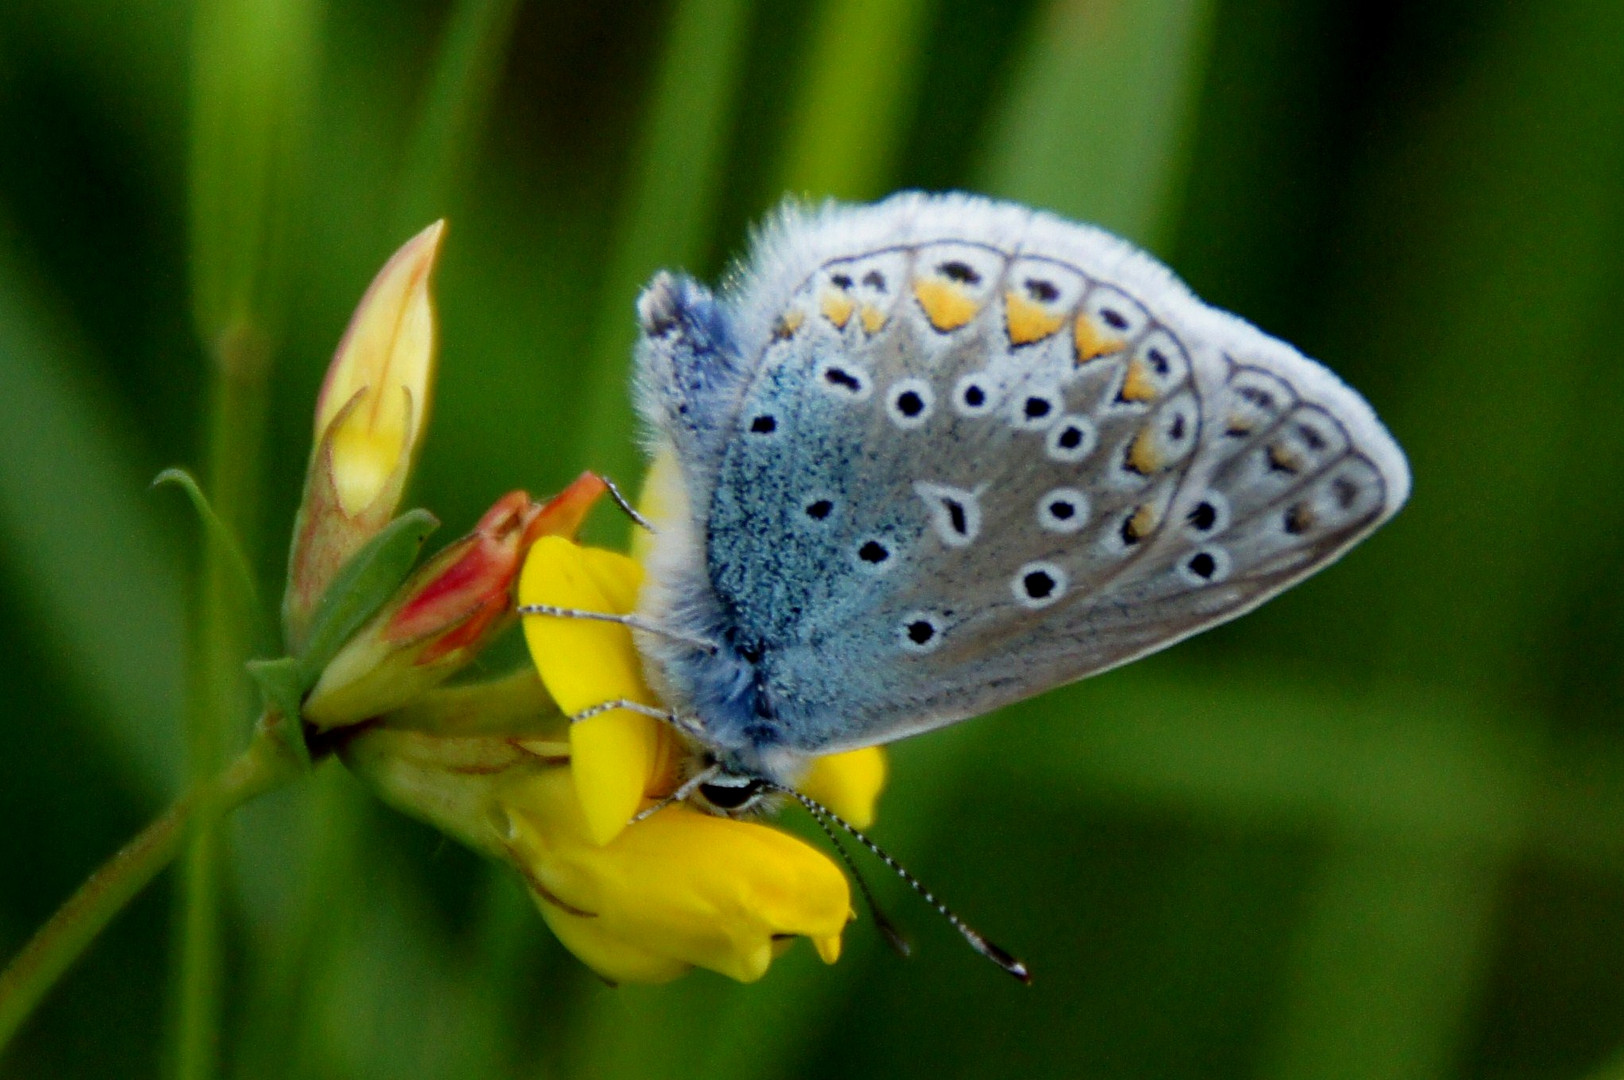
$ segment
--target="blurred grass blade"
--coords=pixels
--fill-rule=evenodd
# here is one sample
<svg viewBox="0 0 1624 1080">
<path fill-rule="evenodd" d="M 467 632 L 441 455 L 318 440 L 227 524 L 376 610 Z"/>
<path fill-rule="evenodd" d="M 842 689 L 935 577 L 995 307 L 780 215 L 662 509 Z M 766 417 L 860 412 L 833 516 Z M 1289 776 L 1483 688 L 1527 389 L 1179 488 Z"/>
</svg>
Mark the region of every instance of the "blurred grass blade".
<svg viewBox="0 0 1624 1080">
<path fill-rule="evenodd" d="M 34 294 L 35 268 L 17 265 L 9 246 L 0 239 L 0 533 L 17 591 L 29 602 L 28 617 L 52 644 L 45 653 L 59 658 L 71 686 L 102 725 L 96 734 L 112 758 L 155 799 L 174 794 L 181 781 L 180 711 L 182 706 L 185 586 L 179 561 L 155 522 L 124 416 L 110 414 L 86 385 L 76 357 L 84 348 Z"/>
<path fill-rule="evenodd" d="M 194 31 L 190 202 L 194 316 L 201 338 L 213 354 L 223 341 L 244 337 L 256 342 L 273 335 L 285 304 L 294 206 L 304 162 L 317 74 L 322 0 L 202 0 L 197 6 Z"/>
<path fill-rule="evenodd" d="M 254 551 L 271 347 L 286 305 L 297 185 L 302 177 L 315 92 L 324 5 L 320 0 L 202 0 L 196 11 L 193 44 L 190 201 L 194 320 L 212 367 L 204 476 L 221 519 Z M 220 832 L 207 814 L 191 830 L 183 876 L 175 1024 L 175 1073 L 179 1080 L 204 1080 L 217 1072 L 221 1007 L 219 928 Z M 244 733 L 251 694 L 245 674 L 247 631 L 234 610 L 230 567 L 205 545 L 193 644 L 188 739 L 190 772 L 197 781 L 216 773 Z"/>
<path fill-rule="evenodd" d="M 822 0 L 820 14 L 807 37 L 810 43 L 801 88 L 789 118 L 781 180 L 783 192 L 818 199 L 870 200 L 885 194 L 894 173 L 894 162 L 915 107 L 926 35 L 935 0 Z"/>
<path fill-rule="evenodd" d="M 1551 609 L 1552 579 L 1573 564 L 1599 514 L 1613 511 L 1617 491 L 1597 483 L 1591 460 L 1568 460 L 1575 420 L 1594 409 L 1583 390 L 1617 360 L 1588 346 L 1590 329 L 1613 315 L 1617 300 L 1596 287 L 1616 265 L 1618 178 L 1624 165 L 1624 26 L 1617 6 L 1561 1 L 1497 11 L 1479 28 L 1448 86 L 1375 160 L 1356 204 L 1364 303 L 1347 311 L 1343 351 L 1389 357 L 1408 389 L 1408 408 L 1389 411 L 1418 476 L 1417 497 L 1375 554 L 1388 595 L 1404 598 L 1386 638 L 1388 675 L 1396 681 L 1467 687 L 1487 712 L 1503 702 L 1528 700 L 1552 659 L 1529 630 Z M 1512 852 L 1486 864 L 1435 855 L 1420 866 L 1413 851 L 1360 838 L 1329 853 L 1325 879 L 1346 886 L 1321 889 L 1291 964 L 1298 990 L 1288 1007 L 1273 1077 L 1323 1076 L 1329 1060 L 1346 1076 L 1430 1077 L 1456 1066 L 1461 1034 L 1489 995 L 1486 930 L 1501 900 L 1492 886 L 1512 869 Z M 1555 477 L 1586 477 L 1558 493 Z M 1380 1038 L 1358 1017 L 1385 1023 Z M 1409 259 L 1395 260 L 1392 252 L 1408 240 Z"/>
<path fill-rule="evenodd" d="M 986 191 L 1097 224 L 1146 245 L 1164 239 L 1184 183 L 1186 138 L 1206 69 L 1214 0 L 1051 0 L 1017 73 L 1011 92 L 995 118 L 982 175 Z"/>
<path fill-rule="evenodd" d="M 1477 997 L 1476 986 L 1495 911 L 1500 867 L 1476 854 L 1409 844 L 1390 836 L 1366 836 L 1336 844 L 1310 897 L 1311 906 L 1286 984 L 1285 1013 L 1275 1030 L 1279 1041 L 1261 1073 L 1272 1080 L 1328 1080 L 1373 1078 L 1414 1080 L 1451 1075 L 1457 1064 L 1458 1040 Z"/>
<path fill-rule="evenodd" d="M 504 69 L 508 47 L 520 7 L 519 0 L 460 0 L 450 15 L 408 151 L 395 230 L 398 235 L 411 235 L 430 221 L 448 217 L 459 181 L 476 153 L 478 139 Z"/>
<path fill-rule="evenodd" d="M 734 106 L 751 7 L 751 0 L 681 0 L 676 8 L 635 155 L 626 194 L 614 228 L 594 322 L 588 373 L 583 382 L 584 447 L 589 467 L 626 481 L 638 468 L 628 387 L 632 346 L 635 339 L 633 304 L 639 288 L 657 268 L 690 265 L 701 256 L 714 211 L 729 119 Z"/>
<path fill-rule="evenodd" d="M 1618 422 L 1591 423 L 1594 387 L 1617 375 L 1618 243 L 1623 232 L 1619 177 L 1624 174 L 1624 8 L 1576 0 L 1503 11 L 1481 31 L 1484 44 L 1447 94 L 1389 149 L 1359 193 L 1360 279 L 1373 306 L 1346 311 L 1336 346 L 1351 354 L 1387 355 L 1407 393 L 1388 417 L 1410 453 L 1417 496 L 1395 524 L 1390 541 L 1371 552 L 1390 594 L 1405 601 L 1387 639 L 1389 667 L 1402 678 L 1474 686 L 1490 701 L 1541 693 L 1533 687 L 1562 681 L 1561 658 L 1540 647 L 1532 627 L 1562 617 L 1551 608 L 1557 581 L 1583 593 L 1601 580 L 1583 550 L 1609 560 L 1617 540 L 1598 529 L 1617 508 Z M 1415 367 L 1391 355 L 1393 341 L 1412 341 L 1429 362 Z M 1395 246 L 1417 235 L 1406 260 L 1392 258 Z M 1528 357 L 1537 357 L 1539 376 L 1530 378 Z"/>
</svg>

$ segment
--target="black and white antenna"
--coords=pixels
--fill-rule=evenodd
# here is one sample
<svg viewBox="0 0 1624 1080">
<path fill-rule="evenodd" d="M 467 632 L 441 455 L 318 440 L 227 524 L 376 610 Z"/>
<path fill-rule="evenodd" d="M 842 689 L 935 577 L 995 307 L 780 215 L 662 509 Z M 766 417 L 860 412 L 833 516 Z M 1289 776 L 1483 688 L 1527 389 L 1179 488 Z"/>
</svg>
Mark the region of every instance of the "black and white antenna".
<svg viewBox="0 0 1624 1080">
<path fill-rule="evenodd" d="M 782 785 L 770 784 L 771 788 L 795 799 L 817 820 L 853 872 L 884 936 L 904 955 L 908 953 L 907 945 L 895 928 L 880 913 L 869 890 L 829 826 L 830 821 L 849 834 L 894 872 L 954 927 L 974 950 L 1028 986 L 1032 981 L 1031 973 L 1024 963 L 976 931 L 932 893 L 921 881 L 862 832 L 829 809 L 807 795 Z"/>
</svg>

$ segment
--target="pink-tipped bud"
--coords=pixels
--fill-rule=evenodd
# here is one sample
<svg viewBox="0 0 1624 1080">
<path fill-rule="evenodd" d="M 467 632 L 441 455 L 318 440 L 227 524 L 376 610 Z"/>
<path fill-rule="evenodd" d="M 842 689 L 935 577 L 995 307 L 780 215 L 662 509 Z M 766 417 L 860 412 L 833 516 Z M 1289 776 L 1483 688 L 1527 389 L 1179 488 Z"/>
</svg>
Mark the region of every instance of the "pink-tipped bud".
<svg viewBox="0 0 1624 1080">
<path fill-rule="evenodd" d="M 481 519 L 474 531 L 444 548 L 411 575 L 389 603 L 351 638 L 330 662 L 304 704 L 304 717 L 322 728 L 357 723 L 404 706 L 471 662 L 479 651 L 514 621 L 513 587 L 529 547 L 540 535 L 573 535 L 593 501 L 604 491 L 601 479 L 586 473 L 558 496 L 543 505 L 519 490 L 501 497 Z"/>
</svg>

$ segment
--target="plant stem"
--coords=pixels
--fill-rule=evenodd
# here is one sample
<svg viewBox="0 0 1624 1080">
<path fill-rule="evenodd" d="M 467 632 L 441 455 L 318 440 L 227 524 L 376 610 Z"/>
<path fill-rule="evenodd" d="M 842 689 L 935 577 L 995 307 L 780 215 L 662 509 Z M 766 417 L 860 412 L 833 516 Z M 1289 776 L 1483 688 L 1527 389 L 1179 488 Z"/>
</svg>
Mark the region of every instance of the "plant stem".
<svg viewBox="0 0 1624 1080">
<path fill-rule="evenodd" d="M 110 921 L 178 854 L 190 820 L 204 816 L 218 816 L 298 775 L 280 750 L 261 737 L 244 754 L 210 781 L 191 788 L 103 865 L 42 926 L 0 975 L 0 1052 L 46 994 Z"/>
<path fill-rule="evenodd" d="M 248 656 L 248 618 L 224 548 L 205 543 L 193 646 L 192 701 L 187 727 L 193 784 L 203 785 L 224 766 L 228 747 L 239 738 L 237 725 L 248 701 L 244 664 Z M 222 842 L 215 813 L 196 814 L 187 832 L 181 908 L 177 1009 L 176 1076 L 182 1080 L 199 1080 L 215 1074 L 219 1019 L 219 871 Z M 264 430 L 269 346 L 261 334 L 244 324 L 225 333 L 213 348 L 214 385 L 209 417 L 207 474 L 215 505 L 226 524 L 251 545 Z"/>
</svg>

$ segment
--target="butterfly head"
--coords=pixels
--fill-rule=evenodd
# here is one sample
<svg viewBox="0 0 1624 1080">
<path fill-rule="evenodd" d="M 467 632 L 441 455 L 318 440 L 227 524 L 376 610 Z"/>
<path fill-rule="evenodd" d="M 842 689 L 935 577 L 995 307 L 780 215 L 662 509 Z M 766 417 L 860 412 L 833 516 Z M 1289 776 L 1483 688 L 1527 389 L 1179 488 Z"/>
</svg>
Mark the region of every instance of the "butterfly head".
<svg viewBox="0 0 1624 1080">
<path fill-rule="evenodd" d="M 718 816 L 736 818 L 757 816 L 771 809 L 772 798 L 780 793 L 780 787 L 767 780 L 757 776 L 729 771 L 713 764 L 691 793 L 688 801 L 697 807 Z"/>
</svg>

